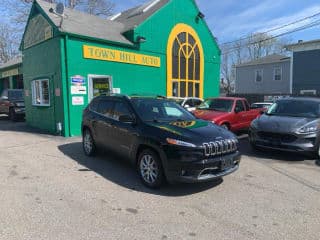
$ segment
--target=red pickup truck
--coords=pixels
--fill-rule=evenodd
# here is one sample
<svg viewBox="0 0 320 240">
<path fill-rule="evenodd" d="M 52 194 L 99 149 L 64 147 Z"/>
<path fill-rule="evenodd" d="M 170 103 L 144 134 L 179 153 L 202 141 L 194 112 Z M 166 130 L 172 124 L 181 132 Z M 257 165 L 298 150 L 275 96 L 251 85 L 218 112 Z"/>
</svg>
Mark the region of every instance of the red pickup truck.
<svg viewBox="0 0 320 240">
<path fill-rule="evenodd" d="M 211 98 L 207 99 L 193 112 L 196 117 L 205 120 L 210 121 L 227 129 L 234 132 L 241 130 L 248 129 L 252 121 L 256 118 L 262 114 L 260 113 L 266 109 L 261 108 L 259 109 L 251 109 L 246 99 L 242 98 L 224 97 L 218 98 Z"/>
</svg>

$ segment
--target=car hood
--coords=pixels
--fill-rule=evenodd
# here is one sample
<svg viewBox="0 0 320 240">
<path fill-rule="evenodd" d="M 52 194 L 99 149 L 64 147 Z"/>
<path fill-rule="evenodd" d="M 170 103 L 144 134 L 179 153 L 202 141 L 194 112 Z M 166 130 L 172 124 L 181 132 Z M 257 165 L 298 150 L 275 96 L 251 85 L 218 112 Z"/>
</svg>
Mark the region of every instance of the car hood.
<svg viewBox="0 0 320 240">
<path fill-rule="evenodd" d="M 276 116 L 268 115 L 264 114 L 256 120 L 259 131 L 274 132 L 294 132 L 308 123 L 309 123 L 315 120 L 314 118 L 293 117 L 281 116 Z"/>
<path fill-rule="evenodd" d="M 202 110 L 198 109 L 194 111 L 193 114 L 198 118 L 211 121 L 214 120 L 219 119 L 217 118 L 223 117 L 229 114 L 228 112 L 222 112 L 210 110 Z"/>
<path fill-rule="evenodd" d="M 148 123 L 151 126 L 160 129 L 168 134 L 164 134 L 168 137 L 177 138 L 180 140 L 187 141 L 196 144 L 201 144 L 204 142 L 216 141 L 218 140 L 236 138 L 234 134 L 218 126 L 213 124 L 210 122 L 197 119 L 198 120 L 186 121 L 159 122 Z"/>
</svg>

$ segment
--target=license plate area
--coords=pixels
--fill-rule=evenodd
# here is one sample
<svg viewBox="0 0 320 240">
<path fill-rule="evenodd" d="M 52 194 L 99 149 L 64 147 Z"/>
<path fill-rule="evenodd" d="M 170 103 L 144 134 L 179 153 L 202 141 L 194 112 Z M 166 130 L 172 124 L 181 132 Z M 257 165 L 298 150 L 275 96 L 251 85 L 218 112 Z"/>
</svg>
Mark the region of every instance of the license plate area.
<svg viewBox="0 0 320 240">
<path fill-rule="evenodd" d="M 225 170 L 230 168 L 233 167 L 234 163 L 233 158 L 225 158 L 221 159 L 221 164 L 220 166 L 221 170 Z"/>
</svg>

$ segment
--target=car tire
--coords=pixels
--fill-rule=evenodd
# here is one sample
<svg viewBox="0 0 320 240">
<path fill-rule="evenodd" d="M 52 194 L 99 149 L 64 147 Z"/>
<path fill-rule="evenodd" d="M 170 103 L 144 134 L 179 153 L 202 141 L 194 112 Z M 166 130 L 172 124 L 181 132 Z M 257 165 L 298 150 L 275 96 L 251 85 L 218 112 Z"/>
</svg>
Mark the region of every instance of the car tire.
<svg viewBox="0 0 320 240">
<path fill-rule="evenodd" d="M 85 129 L 83 133 L 82 146 L 83 144 L 83 150 L 85 154 L 85 155 L 90 156 L 94 156 L 96 153 L 96 146 L 93 138 L 91 133 L 89 129 Z"/>
<path fill-rule="evenodd" d="M 226 130 L 230 130 L 230 128 L 228 124 L 223 124 L 220 126 Z"/>
<path fill-rule="evenodd" d="M 10 108 L 9 111 L 9 119 L 12 121 L 17 121 L 17 116 L 13 108 Z"/>
<path fill-rule="evenodd" d="M 140 177 L 144 185 L 150 188 L 158 188 L 163 184 L 164 180 L 164 176 L 163 169 L 161 161 L 159 157 L 153 150 L 149 149 L 145 149 L 139 154 L 137 164 L 137 170 Z"/>
</svg>

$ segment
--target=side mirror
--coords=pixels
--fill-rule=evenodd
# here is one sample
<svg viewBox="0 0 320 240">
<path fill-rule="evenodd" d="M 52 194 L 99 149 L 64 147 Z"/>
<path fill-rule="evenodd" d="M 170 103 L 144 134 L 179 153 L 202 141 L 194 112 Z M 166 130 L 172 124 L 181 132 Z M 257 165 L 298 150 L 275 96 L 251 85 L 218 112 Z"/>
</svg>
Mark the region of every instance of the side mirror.
<svg viewBox="0 0 320 240">
<path fill-rule="evenodd" d="M 119 117 L 119 121 L 124 123 L 133 124 L 135 123 L 135 118 L 130 115 L 122 115 Z"/>
</svg>

